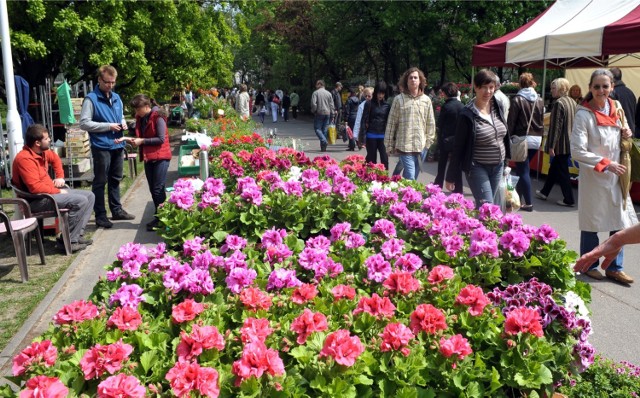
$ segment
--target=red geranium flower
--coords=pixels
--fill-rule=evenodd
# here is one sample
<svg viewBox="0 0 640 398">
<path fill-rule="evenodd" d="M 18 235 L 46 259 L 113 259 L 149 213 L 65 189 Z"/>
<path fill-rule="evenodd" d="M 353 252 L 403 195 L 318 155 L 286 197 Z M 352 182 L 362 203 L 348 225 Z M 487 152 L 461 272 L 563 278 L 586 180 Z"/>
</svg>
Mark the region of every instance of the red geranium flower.
<svg viewBox="0 0 640 398">
<path fill-rule="evenodd" d="M 302 284 L 301 286 L 296 288 L 293 292 L 291 297 L 293 302 L 297 304 L 302 304 L 315 298 L 318 292 L 315 285 L 311 284 Z"/>
<path fill-rule="evenodd" d="M 204 396 L 214 398 L 219 397 L 219 373 L 213 368 L 202 367 L 197 363 L 193 362 L 178 361 L 172 369 L 166 374 L 166 378 L 170 383 L 173 393 L 179 397 L 191 397 L 191 391 L 196 390 Z"/>
<path fill-rule="evenodd" d="M 451 279 L 454 276 L 453 269 L 447 266 L 442 265 L 438 265 L 432 269 L 429 273 L 428 280 L 431 284 L 437 284 L 445 280 Z"/>
<path fill-rule="evenodd" d="M 346 366 L 352 366 L 360 355 L 364 352 L 365 348 L 358 337 L 359 336 L 351 336 L 348 330 L 341 329 L 328 335 L 325 340 L 323 347 L 319 354 L 319 357 L 331 357 L 339 364 Z"/>
<path fill-rule="evenodd" d="M 248 343 L 244 347 L 241 359 L 233 363 L 232 371 L 237 377 L 235 383 L 237 387 L 245 380 L 253 376 L 259 379 L 266 371 L 273 376 L 283 375 L 285 372 L 284 365 L 276 350 L 267 348 L 262 342 Z"/>
<path fill-rule="evenodd" d="M 116 326 L 119 330 L 124 331 L 128 330 L 131 331 L 136 330 L 142 322 L 141 316 L 137 309 L 129 306 L 123 307 L 118 307 L 111 316 L 106 324 L 111 327 Z"/>
<path fill-rule="evenodd" d="M 393 350 L 397 351 L 401 351 L 403 355 L 408 356 L 411 351 L 406 347 L 415 336 L 408 327 L 401 323 L 391 323 L 386 325 L 384 331 L 379 335 L 383 340 L 380 347 L 381 351 L 384 352 Z"/>
<path fill-rule="evenodd" d="M 505 330 L 507 334 L 514 335 L 521 333 L 529 333 L 538 337 L 543 337 L 544 334 L 542 329 L 540 313 L 537 310 L 525 307 L 520 307 L 513 310 L 507 315 L 505 323 Z"/>
<path fill-rule="evenodd" d="M 269 320 L 264 318 L 250 318 L 252 317 L 245 319 L 243 326 L 240 330 L 241 334 L 241 339 L 243 343 L 250 343 L 258 341 L 264 343 L 265 339 L 274 331 L 269 325 Z"/>
<path fill-rule="evenodd" d="M 80 301 L 75 301 L 70 304 L 65 306 L 54 315 L 53 319 L 56 325 L 68 324 L 74 322 L 79 322 L 96 318 L 98 315 L 98 309 L 91 301 L 78 300 Z"/>
<path fill-rule="evenodd" d="M 415 278 L 408 272 L 394 272 L 383 282 L 383 286 L 395 293 L 399 293 L 405 295 L 411 292 L 419 290 L 421 286 L 419 281 Z"/>
<path fill-rule="evenodd" d="M 308 309 L 304 309 L 303 313 L 292 322 L 290 329 L 298 334 L 297 341 L 298 344 L 304 344 L 311 333 L 318 331 L 326 330 L 328 326 L 326 316 L 319 312 L 315 313 Z"/>
<path fill-rule="evenodd" d="M 102 376 L 106 370 L 109 374 L 114 374 L 122 368 L 122 364 L 129 356 L 133 350 L 132 346 L 119 340 L 118 342 L 104 346 L 97 344 L 86 352 L 80 362 L 81 368 L 84 374 L 85 380 L 88 380 Z"/>
<path fill-rule="evenodd" d="M 255 312 L 260 309 L 268 310 L 271 307 L 272 303 L 271 297 L 268 294 L 257 288 L 250 287 L 244 290 L 240 293 L 240 301 L 250 310 Z"/>
<path fill-rule="evenodd" d="M 183 331 L 181 333 L 181 340 L 177 348 L 177 352 L 179 360 L 184 360 L 189 361 L 201 354 L 203 350 L 215 348 L 219 351 L 223 350 L 225 346 L 224 338 L 215 326 L 201 326 L 194 324 L 190 335 Z"/>
<path fill-rule="evenodd" d="M 376 317 L 392 317 L 396 308 L 387 296 L 381 298 L 378 294 L 374 293 L 371 298 L 366 297 L 362 297 L 353 313 L 355 315 L 362 312 L 366 312 Z"/>
<path fill-rule="evenodd" d="M 417 334 L 421 331 L 423 331 L 429 334 L 434 334 L 441 330 L 447 329 L 446 319 L 443 312 L 430 304 L 420 304 L 410 316 L 410 326 L 412 331 Z"/>
<path fill-rule="evenodd" d="M 131 376 L 121 373 L 114 376 L 110 376 L 99 384 L 97 392 L 99 398 L 144 398 L 146 393 L 145 388 L 135 376 Z"/>
<path fill-rule="evenodd" d="M 458 359 L 462 359 L 473 352 L 469 343 L 468 344 L 468 340 L 461 335 L 457 334 L 448 339 L 442 338 L 440 340 L 440 351 L 444 356 L 448 358 L 454 355 L 457 355 Z"/>
<path fill-rule="evenodd" d="M 351 300 L 355 297 L 356 292 L 354 288 L 350 286 L 346 285 L 336 285 L 332 290 L 332 294 L 334 295 L 334 299 L 337 301 L 344 298 Z"/>
<path fill-rule="evenodd" d="M 68 388 L 57 378 L 41 375 L 32 378 L 26 382 L 26 388 L 20 392 L 20 398 L 66 398 L 69 392 Z"/>
<path fill-rule="evenodd" d="M 172 319 L 174 323 L 181 323 L 195 319 L 196 316 L 203 312 L 205 308 L 204 304 L 198 303 L 191 299 L 185 299 L 183 302 L 173 307 L 172 312 Z"/>
<path fill-rule="evenodd" d="M 38 365 L 48 367 L 50 367 L 54 365 L 57 359 L 57 348 L 53 346 L 51 340 L 47 340 L 40 342 L 34 342 L 28 347 L 21 351 L 22 352 L 13 358 L 13 363 L 12 370 L 14 376 L 19 376 L 25 373 L 26 370 L 32 365 Z"/>
<path fill-rule="evenodd" d="M 472 285 L 468 285 L 462 289 L 457 297 L 455 303 L 465 305 L 469 307 L 468 311 L 471 315 L 476 316 L 481 315 L 483 311 L 484 307 L 490 303 L 489 299 L 485 296 L 481 288 Z"/>
</svg>

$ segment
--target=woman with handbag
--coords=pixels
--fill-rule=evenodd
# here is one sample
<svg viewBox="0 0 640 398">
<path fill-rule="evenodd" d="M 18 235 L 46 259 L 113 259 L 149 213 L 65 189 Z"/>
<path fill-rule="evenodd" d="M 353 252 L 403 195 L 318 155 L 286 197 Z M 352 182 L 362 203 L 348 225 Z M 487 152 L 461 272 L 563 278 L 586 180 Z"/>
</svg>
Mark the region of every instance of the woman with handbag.
<svg viewBox="0 0 640 398">
<path fill-rule="evenodd" d="M 459 111 L 451 159 L 445 179 L 445 188 L 450 191 L 454 191 L 457 187 L 455 182 L 458 174 L 464 171 L 475 201 L 477 209 L 485 203 L 493 203 L 500 186 L 506 161 L 511 156 L 509 138 L 506 121 L 501 108 L 494 97 L 494 93 L 496 89 L 496 76 L 491 70 L 483 69 L 478 72 L 473 79 L 475 98 Z"/>
<path fill-rule="evenodd" d="M 386 100 L 387 85 L 384 81 L 380 81 L 375 86 L 372 99 L 366 103 L 363 112 L 363 118 L 361 125 L 363 128 L 365 140 L 366 153 L 366 162 L 377 163 L 377 154 L 379 151 L 380 157 L 380 163 L 384 165 L 386 171 L 389 168 L 386 148 L 384 143 L 387 121 L 391 107 Z"/>
<path fill-rule="evenodd" d="M 629 138 L 633 135 L 618 110 L 619 103 L 609 98 L 614 82 L 613 76 L 609 70 L 599 69 L 592 73 L 589 85 L 589 91 L 581 105 L 577 107 L 570 142 L 572 158 L 579 163 L 579 180 L 578 211 L 580 235 L 580 254 L 584 255 L 597 247 L 599 243 L 598 232 L 609 232 L 610 236 L 618 231 L 639 223 L 633 206 L 625 206 L 625 197 L 628 204 L 632 202 L 627 191 L 623 195 L 620 185 L 620 179 L 628 169 L 620 163 L 621 143 L 622 138 Z M 621 250 L 606 271 L 606 277 L 615 281 L 627 284 L 633 283 L 633 279 L 623 272 L 623 253 Z M 590 265 L 585 275 L 601 281 L 604 277 L 598 269 L 598 260 Z"/>
<path fill-rule="evenodd" d="M 512 148 L 513 159 L 516 164 L 516 174 L 520 177 L 516 186 L 517 193 L 523 197 L 524 201 L 521 210 L 530 212 L 533 210 L 530 171 L 530 161 L 538 151 L 541 144 L 544 127 L 543 123 L 544 115 L 543 103 L 534 89 L 537 85 L 531 73 L 524 73 L 520 75 L 519 82 L 521 88 L 511 101 L 508 119 L 508 129 L 511 136 L 512 143 L 518 146 L 525 145 L 520 142 L 526 142 L 526 155 L 516 159 L 517 154 L 522 153 L 516 148 Z"/>
</svg>

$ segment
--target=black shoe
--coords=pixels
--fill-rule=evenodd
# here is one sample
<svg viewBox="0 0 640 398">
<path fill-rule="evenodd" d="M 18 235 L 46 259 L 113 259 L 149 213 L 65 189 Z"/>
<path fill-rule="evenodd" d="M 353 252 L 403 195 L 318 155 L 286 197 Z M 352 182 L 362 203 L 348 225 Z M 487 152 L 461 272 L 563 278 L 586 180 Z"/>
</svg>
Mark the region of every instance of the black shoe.
<svg viewBox="0 0 640 398">
<path fill-rule="evenodd" d="M 135 216 L 131 214 L 126 212 L 125 210 L 121 209 L 121 210 L 115 213 L 113 213 L 111 219 L 114 220 L 134 220 Z"/>
<path fill-rule="evenodd" d="M 72 253 L 77 252 L 83 250 L 87 247 L 87 246 L 88 245 L 77 242 L 72 242 L 71 245 L 71 251 Z M 66 250 L 64 245 L 62 242 L 58 242 L 56 246 L 59 251 L 66 253 Z"/>
<path fill-rule="evenodd" d="M 89 238 L 81 237 L 78 239 L 78 243 L 82 244 L 87 245 L 87 246 L 92 244 L 93 242 L 93 240 Z"/>
<path fill-rule="evenodd" d="M 326 152 L 327 148 L 327 144 L 322 144 L 321 142 L 321 152 Z"/>
<path fill-rule="evenodd" d="M 113 227 L 113 223 L 110 221 L 105 217 L 101 217 L 96 219 L 96 226 L 99 227 L 103 228 L 108 229 Z"/>
<path fill-rule="evenodd" d="M 157 226 L 158 226 L 160 222 L 159 219 L 155 218 L 150 222 L 146 224 L 146 227 L 147 231 L 154 231 Z"/>
<path fill-rule="evenodd" d="M 534 211 L 533 210 L 533 205 L 522 205 L 520 208 L 521 211 L 530 212 Z"/>
</svg>

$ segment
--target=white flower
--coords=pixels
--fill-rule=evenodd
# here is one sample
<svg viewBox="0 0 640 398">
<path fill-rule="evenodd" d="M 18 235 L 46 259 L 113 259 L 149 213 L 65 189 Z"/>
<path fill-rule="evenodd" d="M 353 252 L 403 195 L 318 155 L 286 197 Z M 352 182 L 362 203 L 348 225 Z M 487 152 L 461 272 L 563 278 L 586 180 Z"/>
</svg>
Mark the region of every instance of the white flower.
<svg viewBox="0 0 640 398">
<path fill-rule="evenodd" d="M 397 182 L 393 181 L 388 184 L 389 188 L 393 189 L 398 188 L 399 184 Z"/>
<path fill-rule="evenodd" d="M 300 167 L 296 166 L 292 166 L 289 170 L 289 177 L 288 181 L 299 181 L 300 178 L 302 173 L 302 169 Z"/>
<path fill-rule="evenodd" d="M 572 291 L 568 291 L 564 297 L 565 301 L 565 308 L 569 311 L 577 314 L 579 317 L 588 319 L 589 312 L 582 298 Z"/>
<path fill-rule="evenodd" d="M 193 188 L 197 191 L 201 191 L 204 185 L 204 181 L 198 178 L 193 179 L 189 180 Z"/>
<path fill-rule="evenodd" d="M 382 189 L 382 183 L 378 181 L 372 181 L 369 186 L 368 191 L 371 192 L 372 192 L 377 189 Z"/>
</svg>

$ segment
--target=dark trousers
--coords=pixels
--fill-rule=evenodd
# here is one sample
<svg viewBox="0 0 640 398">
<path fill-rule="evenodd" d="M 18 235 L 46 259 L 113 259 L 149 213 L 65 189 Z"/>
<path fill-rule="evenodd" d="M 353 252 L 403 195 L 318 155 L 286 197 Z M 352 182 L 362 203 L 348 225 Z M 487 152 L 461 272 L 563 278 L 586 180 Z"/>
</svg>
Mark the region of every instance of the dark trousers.
<svg viewBox="0 0 640 398">
<path fill-rule="evenodd" d="M 544 185 L 541 191 L 547 197 L 556 183 L 560 186 L 565 204 L 575 204 L 570 178 L 569 167 L 568 165 L 570 154 L 563 154 L 561 155 L 555 155 L 551 160 L 547 177 Z"/>
<path fill-rule="evenodd" d="M 95 148 L 91 148 L 94 165 L 94 178 L 92 184 L 92 191 L 95 196 L 94 210 L 96 218 L 106 218 L 105 195 L 105 185 L 107 185 L 109 207 L 112 214 L 120 212 L 122 208 L 120 200 L 119 184 L 123 177 L 123 149 L 104 150 Z"/>
<path fill-rule="evenodd" d="M 381 153 L 380 154 L 380 163 L 384 165 L 385 169 L 387 170 L 389 169 L 388 158 L 385 147 L 384 142 L 384 138 L 377 139 L 367 138 L 366 141 L 366 152 L 367 150 L 366 158 L 366 162 L 377 163 L 377 152 Z"/>
<path fill-rule="evenodd" d="M 444 187 L 444 183 L 445 175 L 449 158 L 451 151 L 447 151 L 441 150 L 439 153 L 438 165 L 437 174 L 434 183 L 442 188 Z M 463 193 L 462 171 L 455 177 L 454 181 L 455 185 L 454 193 Z"/>
<path fill-rule="evenodd" d="M 148 161 L 144 163 L 144 168 L 152 199 L 155 207 L 156 213 L 158 208 L 166 199 L 166 193 L 165 189 L 167 172 L 169 167 L 170 160 L 155 160 L 153 161 Z"/>
<path fill-rule="evenodd" d="M 297 119 L 297 114 L 298 108 L 297 106 L 293 106 L 291 107 L 292 111 L 292 115 L 293 119 Z"/>
<path fill-rule="evenodd" d="M 289 117 L 288 116 L 289 113 L 288 108 L 283 108 L 283 117 L 284 121 L 288 121 Z"/>
</svg>

